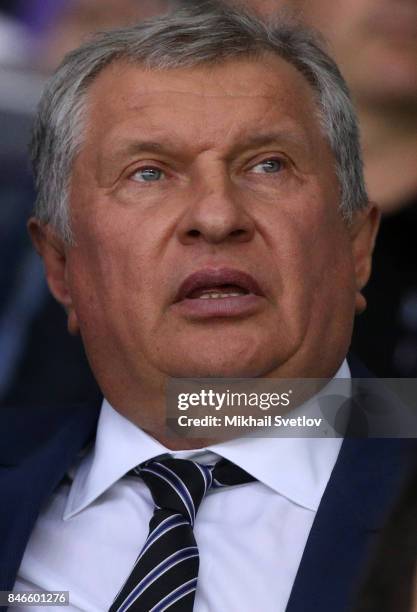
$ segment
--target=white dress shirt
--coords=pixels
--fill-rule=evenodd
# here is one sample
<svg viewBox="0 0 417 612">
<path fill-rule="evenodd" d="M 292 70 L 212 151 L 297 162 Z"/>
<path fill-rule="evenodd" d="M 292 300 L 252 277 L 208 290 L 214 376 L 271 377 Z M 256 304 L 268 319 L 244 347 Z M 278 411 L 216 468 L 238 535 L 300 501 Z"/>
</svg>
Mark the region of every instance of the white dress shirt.
<svg viewBox="0 0 417 612">
<path fill-rule="evenodd" d="M 201 504 L 194 529 L 200 555 L 200 568 L 194 610 L 198 612 L 281 612 L 285 610 L 313 521 L 339 452 L 342 440 L 338 438 L 241 438 L 193 451 L 182 451 L 173 453 L 117 412 L 104 400 L 99 419 L 95 443 L 70 471 L 70 478 L 59 486 L 44 506 L 32 533 L 21 564 L 14 590 L 66 590 L 70 592 L 68 611 L 105 612 L 126 580 L 145 541 L 154 507 L 149 490 L 140 478 L 124 475 L 137 465 L 155 456 L 169 452 L 177 457 L 198 459 L 202 463 L 211 463 L 214 456 L 225 457 L 252 474 L 258 481 L 236 486 L 210 490 Z M 351 378 L 345 361 L 335 377 Z M 20 606 L 17 610 L 31 612 L 32 607 Z"/>
</svg>

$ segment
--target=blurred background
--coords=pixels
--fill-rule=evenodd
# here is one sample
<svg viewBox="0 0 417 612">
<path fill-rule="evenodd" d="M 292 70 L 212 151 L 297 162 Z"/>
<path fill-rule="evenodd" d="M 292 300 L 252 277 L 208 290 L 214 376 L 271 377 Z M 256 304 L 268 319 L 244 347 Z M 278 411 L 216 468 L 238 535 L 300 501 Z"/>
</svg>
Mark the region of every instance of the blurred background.
<svg viewBox="0 0 417 612">
<path fill-rule="evenodd" d="M 78 45 L 96 31 L 131 23 L 187 5 L 196 0 L 0 0 L 0 404 L 73 403 L 98 397 L 98 390 L 89 369 L 80 340 L 67 334 L 65 314 L 48 294 L 39 257 L 32 250 L 25 228 L 35 197 L 27 154 L 32 119 L 45 79 L 59 64 L 65 53 Z M 357 318 L 352 350 L 374 374 L 386 377 L 417 377 L 417 0 L 223 0 L 226 5 L 245 6 L 267 20 L 283 9 L 294 17 L 318 29 L 327 41 L 328 49 L 338 62 L 352 90 L 361 125 L 367 185 L 371 199 L 381 207 L 383 218 L 376 246 L 374 269 L 366 294 L 369 309 Z"/>
</svg>

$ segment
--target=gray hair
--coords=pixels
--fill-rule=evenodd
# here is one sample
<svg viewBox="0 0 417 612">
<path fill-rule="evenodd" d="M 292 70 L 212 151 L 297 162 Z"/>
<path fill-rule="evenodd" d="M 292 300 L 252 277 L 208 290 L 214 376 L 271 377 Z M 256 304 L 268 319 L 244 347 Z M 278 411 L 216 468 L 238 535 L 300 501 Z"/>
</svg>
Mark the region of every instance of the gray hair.
<svg viewBox="0 0 417 612">
<path fill-rule="evenodd" d="M 308 81 L 316 95 L 319 118 L 334 155 L 336 172 L 340 187 L 340 209 L 346 219 L 351 220 L 354 212 L 367 206 L 368 201 L 364 181 L 357 123 L 354 110 L 346 84 L 333 60 L 325 53 L 315 33 L 285 19 L 276 19 L 269 24 L 244 11 L 227 8 L 219 2 L 210 1 L 198 6 L 189 7 L 133 26 L 101 33 L 68 55 L 48 82 L 40 102 L 34 126 L 31 153 L 38 195 L 34 213 L 42 223 L 49 223 L 69 243 L 72 239 L 68 201 L 72 163 L 82 144 L 82 132 L 86 98 L 89 86 L 101 71 L 112 62 L 122 60 L 141 64 L 151 69 L 167 69 L 217 63 L 240 57 L 259 58 L 266 52 L 273 53 L 293 65 Z"/>
</svg>

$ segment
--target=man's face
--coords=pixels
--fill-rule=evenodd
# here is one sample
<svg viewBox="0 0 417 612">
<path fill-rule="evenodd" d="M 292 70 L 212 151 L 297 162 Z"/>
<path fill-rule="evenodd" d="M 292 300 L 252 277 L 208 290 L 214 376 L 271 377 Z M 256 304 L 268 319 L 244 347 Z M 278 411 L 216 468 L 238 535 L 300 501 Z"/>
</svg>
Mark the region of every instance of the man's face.
<svg viewBox="0 0 417 612">
<path fill-rule="evenodd" d="M 117 386 L 121 393 L 145 381 L 157 381 L 169 376 L 329 376 L 338 368 L 349 346 L 357 286 L 364 283 L 358 276 L 354 237 L 338 211 L 339 187 L 335 175 L 333 156 L 320 128 L 313 93 L 303 77 L 288 63 L 267 55 L 260 61 L 234 61 L 214 67 L 153 71 L 121 63 L 110 65 L 94 82 L 89 93 L 83 146 L 74 163 L 70 197 L 71 217 L 76 246 L 66 248 L 61 298 L 68 310 L 71 330 L 80 328 L 88 354 L 101 387 L 111 402 Z"/>
<path fill-rule="evenodd" d="M 353 92 L 357 98 L 386 104 L 401 103 L 415 104 L 417 96 L 417 2 L 413 0 L 404 0 L 400 2 L 393 0 L 312 0 L 303 2 L 303 10 L 306 21 L 321 30 L 330 43 L 330 50 L 338 62 Z"/>
</svg>

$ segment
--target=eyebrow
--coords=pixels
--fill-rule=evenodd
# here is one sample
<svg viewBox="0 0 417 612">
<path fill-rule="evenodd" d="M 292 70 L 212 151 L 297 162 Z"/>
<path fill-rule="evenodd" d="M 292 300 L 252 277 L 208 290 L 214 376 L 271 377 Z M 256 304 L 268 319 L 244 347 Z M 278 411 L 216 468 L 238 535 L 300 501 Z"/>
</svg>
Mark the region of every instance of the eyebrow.
<svg viewBox="0 0 417 612">
<path fill-rule="evenodd" d="M 172 142 L 168 139 L 164 137 L 164 143 L 153 140 L 143 140 L 137 139 L 117 144 L 115 148 L 109 154 L 105 154 L 104 158 L 106 162 L 111 162 L 114 160 L 127 159 L 141 153 L 153 153 L 171 155 L 176 152 L 181 152 L 182 151 L 181 147 Z"/>
<path fill-rule="evenodd" d="M 232 157 L 244 150 L 251 150 L 269 146 L 284 145 L 296 150 L 305 152 L 308 150 L 309 140 L 308 136 L 303 131 L 284 129 L 272 131 L 261 132 L 245 135 L 241 135 L 232 146 L 228 157 Z"/>
<path fill-rule="evenodd" d="M 135 140 L 134 142 L 130 142 L 126 148 L 123 152 L 129 155 L 146 151 L 158 153 L 164 153 L 177 147 L 153 141 L 145 141 Z"/>
<path fill-rule="evenodd" d="M 231 158 L 240 152 L 245 150 L 258 148 L 270 145 L 284 144 L 303 149 L 305 150 L 308 145 L 308 138 L 304 135 L 293 130 L 282 129 L 282 130 L 263 132 L 247 135 L 240 135 L 232 145 L 226 157 Z M 110 158 L 130 157 L 140 153 L 153 153 L 169 155 L 177 154 L 184 155 L 184 147 L 180 142 L 176 142 L 164 136 L 162 142 L 155 140 L 141 140 L 137 139 L 125 143 L 112 154 Z"/>
<path fill-rule="evenodd" d="M 246 137 L 237 143 L 237 146 L 246 147 L 251 147 L 255 148 L 271 144 L 275 144 L 281 142 L 298 145 L 305 145 L 306 138 L 291 130 L 280 130 L 270 132 L 254 134 Z"/>
</svg>

